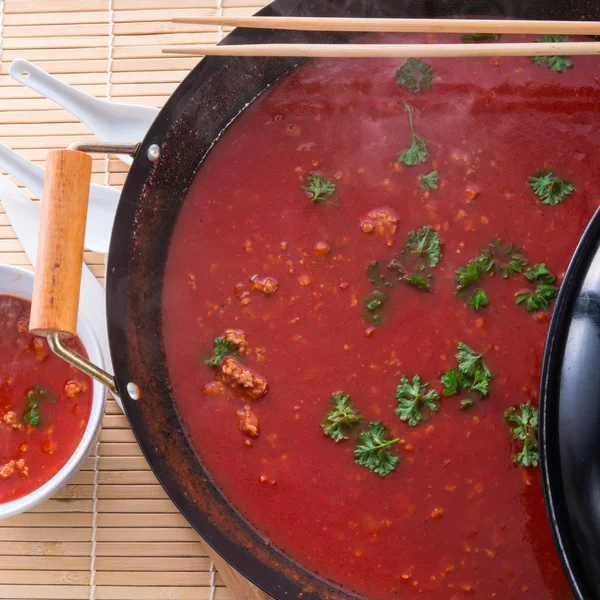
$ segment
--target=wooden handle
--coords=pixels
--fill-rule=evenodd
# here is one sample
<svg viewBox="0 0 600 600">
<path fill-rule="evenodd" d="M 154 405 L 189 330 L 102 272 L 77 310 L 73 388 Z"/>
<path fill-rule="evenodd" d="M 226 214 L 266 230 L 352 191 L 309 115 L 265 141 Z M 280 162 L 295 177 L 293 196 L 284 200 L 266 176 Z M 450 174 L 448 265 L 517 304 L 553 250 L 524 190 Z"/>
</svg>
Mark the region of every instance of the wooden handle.
<svg viewBox="0 0 600 600">
<path fill-rule="evenodd" d="M 43 195 L 30 324 L 30 331 L 39 336 L 55 332 L 71 337 L 76 335 L 84 241 L 92 163 L 91 155 L 73 150 L 57 150 L 48 153 Z"/>
</svg>

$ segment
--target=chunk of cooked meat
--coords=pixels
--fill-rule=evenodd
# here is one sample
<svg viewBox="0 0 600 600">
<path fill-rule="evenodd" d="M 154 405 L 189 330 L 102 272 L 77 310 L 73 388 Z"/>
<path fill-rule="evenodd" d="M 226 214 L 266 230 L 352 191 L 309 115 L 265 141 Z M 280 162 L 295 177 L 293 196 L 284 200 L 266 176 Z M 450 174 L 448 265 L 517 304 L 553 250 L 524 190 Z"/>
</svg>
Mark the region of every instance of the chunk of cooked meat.
<svg viewBox="0 0 600 600">
<path fill-rule="evenodd" d="M 17 413 L 13 411 L 8 411 L 3 415 L 2 419 L 7 425 L 11 425 L 17 422 Z"/>
<path fill-rule="evenodd" d="M 233 387 L 241 387 L 243 391 L 253 399 L 259 399 L 267 393 L 268 389 L 268 384 L 265 379 L 250 369 L 246 367 L 232 357 L 227 357 L 220 367 L 220 379 Z"/>
<path fill-rule="evenodd" d="M 329 254 L 331 250 L 330 245 L 326 242 L 320 241 L 315 244 L 314 249 L 314 253 L 317 258 L 323 258 Z"/>
<path fill-rule="evenodd" d="M 370 211 L 362 221 L 360 226 L 362 231 L 367 234 L 374 233 L 384 239 L 389 246 L 392 246 L 394 234 L 397 232 L 399 220 L 396 214 L 391 208 L 384 207 Z"/>
<path fill-rule="evenodd" d="M 88 387 L 86 383 L 75 381 L 77 380 L 70 380 L 65 384 L 64 389 L 64 393 L 66 397 L 71 398 L 75 398 L 79 394 L 83 392 L 87 391 Z"/>
<path fill-rule="evenodd" d="M 7 463 L 0 467 L 0 476 L 4 479 L 8 479 L 15 471 L 15 467 L 16 461 L 12 460 L 11 461 Z"/>
<path fill-rule="evenodd" d="M 223 383 L 220 381 L 214 381 L 214 380 L 207 383 L 201 388 L 201 392 L 205 395 L 222 395 L 225 391 Z"/>
<path fill-rule="evenodd" d="M 257 437 L 259 433 L 259 423 L 258 418 L 249 405 L 245 405 L 244 407 L 236 412 L 239 420 L 239 428 L 241 432 L 251 437 Z"/>
<path fill-rule="evenodd" d="M 261 292 L 266 295 L 270 295 L 274 294 L 277 290 L 279 286 L 279 282 L 276 278 L 271 276 L 261 277 L 255 275 L 250 278 L 252 285 L 253 289 L 257 290 Z"/>
<path fill-rule="evenodd" d="M 34 352 L 37 360 L 41 362 L 46 359 L 48 353 L 48 349 L 46 343 L 44 339 L 40 337 L 34 337 L 31 342 L 31 348 Z"/>
<path fill-rule="evenodd" d="M 228 342 L 235 345 L 239 354 L 242 355 L 246 354 L 248 348 L 248 344 L 247 337 L 244 331 L 235 329 L 227 329 L 224 333 L 222 337 Z"/>
</svg>

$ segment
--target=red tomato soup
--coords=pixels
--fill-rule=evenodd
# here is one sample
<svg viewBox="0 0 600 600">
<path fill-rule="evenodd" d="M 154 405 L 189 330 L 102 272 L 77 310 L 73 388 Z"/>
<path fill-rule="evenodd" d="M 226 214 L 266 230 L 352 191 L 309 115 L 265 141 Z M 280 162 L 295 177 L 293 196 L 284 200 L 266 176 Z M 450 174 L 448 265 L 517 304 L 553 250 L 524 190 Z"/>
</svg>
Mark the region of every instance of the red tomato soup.
<svg viewBox="0 0 600 600">
<path fill-rule="evenodd" d="M 578 56 L 560 72 L 527 58 L 433 59 L 403 67 L 405 60 L 315 60 L 286 77 L 246 109 L 209 154 L 191 186 L 172 237 L 163 292 L 163 331 L 170 379 L 182 421 L 202 460 L 225 495 L 268 541 L 320 576 L 371 599 L 414 598 L 566 599 L 571 597 L 547 524 L 537 463 L 536 412 L 543 349 L 556 292 L 581 233 L 597 207 L 600 182 L 597 59 Z"/>
<path fill-rule="evenodd" d="M 68 461 L 82 438 L 89 418 L 92 401 L 92 380 L 77 371 L 51 352 L 44 338 L 31 336 L 28 332 L 30 301 L 12 296 L 0 295 L 0 503 L 9 502 L 29 494 L 50 480 Z M 78 338 L 68 342 L 68 346 L 87 357 L 85 350 Z"/>
</svg>

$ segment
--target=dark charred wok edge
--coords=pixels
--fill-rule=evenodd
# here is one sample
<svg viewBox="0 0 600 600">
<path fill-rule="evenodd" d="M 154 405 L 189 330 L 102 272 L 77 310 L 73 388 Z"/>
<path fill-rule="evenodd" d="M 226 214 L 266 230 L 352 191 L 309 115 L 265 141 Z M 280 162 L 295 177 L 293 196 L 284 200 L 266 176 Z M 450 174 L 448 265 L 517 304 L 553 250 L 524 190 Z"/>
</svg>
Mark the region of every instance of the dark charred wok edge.
<svg viewBox="0 0 600 600">
<path fill-rule="evenodd" d="M 123 189 L 112 238 L 108 266 L 107 296 L 110 345 L 117 382 L 131 426 L 156 475 L 184 515 L 208 543 L 247 577 L 276 598 L 302 598 L 306 600 L 359 598 L 335 587 L 302 568 L 267 543 L 223 497 L 204 469 L 182 428 L 172 397 L 169 376 L 165 368 L 161 319 L 161 296 L 164 265 L 170 237 L 186 191 L 202 161 L 222 132 L 253 98 L 302 61 L 271 58 L 213 58 L 201 61 L 181 84 L 162 110 L 143 142 Z M 572 3 L 516 0 L 498 1 L 424 0 L 278 0 L 260 12 L 265 15 L 402 17 L 477 16 L 528 18 L 592 18 L 593 0 Z M 335 42 L 353 39 L 356 34 L 246 30 L 237 29 L 223 43 L 266 42 Z M 142 399 L 136 403 L 126 395 L 127 382 L 135 382 L 142 391 Z M 155 143 L 161 147 L 160 158 L 154 164 L 147 159 L 147 148 Z"/>
</svg>

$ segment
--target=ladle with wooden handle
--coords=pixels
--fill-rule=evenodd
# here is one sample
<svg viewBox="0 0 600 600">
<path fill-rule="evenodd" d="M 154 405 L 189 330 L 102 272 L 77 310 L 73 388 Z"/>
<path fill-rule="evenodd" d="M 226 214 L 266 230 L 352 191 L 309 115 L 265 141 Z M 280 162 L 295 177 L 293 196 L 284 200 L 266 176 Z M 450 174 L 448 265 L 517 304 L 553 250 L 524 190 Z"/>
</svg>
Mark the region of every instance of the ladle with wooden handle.
<svg viewBox="0 0 600 600">
<path fill-rule="evenodd" d="M 109 145 L 92 143 L 87 144 L 72 144 L 71 149 L 50 152 L 48 156 L 42 206 L 42 210 L 30 323 L 30 332 L 47 338 L 50 347 L 59 356 L 74 366 L 107 386 L 113 393 L 117 393 L 114 377 L 67 347 L 62 341 L 76 335 L 76 331 L 88 196 L 91 173 L 91 157 L 85 152 L 116 152 L 134 155 L 139 145 Z M 205 545 L 211 559 L 218 567 L 221 575 L 235 600 L 266 600 L 270 597 L 262 592 L 231 567 L 211 548 Z"/>
</svg>

